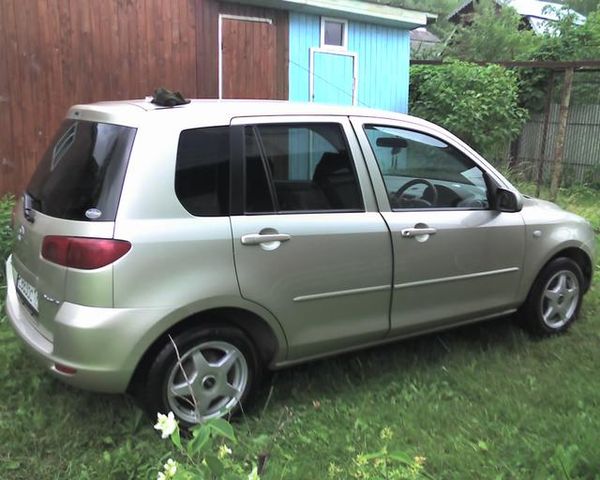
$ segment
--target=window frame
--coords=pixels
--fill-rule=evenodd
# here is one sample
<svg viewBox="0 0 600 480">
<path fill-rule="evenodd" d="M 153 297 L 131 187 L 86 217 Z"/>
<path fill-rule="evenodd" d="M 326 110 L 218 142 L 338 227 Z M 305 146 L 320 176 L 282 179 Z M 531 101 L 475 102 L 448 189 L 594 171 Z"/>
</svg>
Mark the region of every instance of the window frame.
<svg viewBox="0 0 600 480">
<path fill-rule="evenodd" d="M 369 118 L 362 121 L 360 125 L 360 130 L 368 146 L 370 154 L 372 155 L 383 186 L 383 191 L 388 202 L 389 211 L 398 213 L 407 212 L 424 211 L 491 211 L 496 210 L 495 205 L 495 192 L 498 187 L 497 183 L 492 178 L 488 170 L 478 161 L 453 142 L 434 133 L 426 130 L 420 129 L 415 125 L 411 125 L 387 124 L 383 121 L 378 122 L 376 118 Z M 486 185 L 486 196 L 488 203 L 487 208 L 464 207 L 436 207 L 410 208 L 394 208 L 391 203 L 381 166 L 366 131 L 367 127 L 378 127 L 409 131 L 422 135 L 428 136 L 453 148 L 474 164 L 482 173 L 483 178 Z"/>
<path fill-rule="evenodd" d="M 320 48 L 328 50 L 339 51 L 348 51 L 348 20 L 330 17 L 321 17 L 320 22 Z M 334 45 L 325 43 L 325 27 L 327 22 L 342 24 L 342 45 Z"/>
<path fill-rule="evenodd" d="M 365 197 L 356 163 L 357 159 L 347 137 L 347 132 L 342 122 L 333 120 L 305 119 L 287 119 L 281 117 L 264 121 L 253 121 L 232 125 L 232 134 L 235 138 L 232 142 L 232 156 L 231 167 L 232 183 L 229 190 L 236 198 L 232 198 L 230 205 L 231 215 L 245 215 L 249 216 L 264 215 L 291 215 L 314 214 L 342 214 L 347 213 L 351 214 L 362 213 L 369 211 L 367 205 L 368 201 Z M 302 210 L 280 210 L 275 186 L 272 175 L 260 137 L 259 142 L 263 167 L 266 173 L 274 210 L 273 212 L 246 212 L 246 166 L 245 143 L 245 128 L 252 128 L 255 132 L 262 126 L 303 127 L 301 126 L 316 127 L 324 125 L 334 125 L 338 128 L 348 155 L 358 192 L 361 208 L 357 209 L 324 209 Z"/>
</svg>

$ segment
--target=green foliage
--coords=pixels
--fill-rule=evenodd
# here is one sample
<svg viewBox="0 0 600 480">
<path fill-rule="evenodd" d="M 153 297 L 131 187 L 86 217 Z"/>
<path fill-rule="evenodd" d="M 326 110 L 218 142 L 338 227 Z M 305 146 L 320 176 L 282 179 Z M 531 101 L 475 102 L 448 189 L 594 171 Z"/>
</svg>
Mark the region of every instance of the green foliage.
<svg viewBox="0 0 600 480">
<path fill-rule="evenodd" d="M 556 11 L 559 20 L 551 25 L 546 35 L 542 36 L 543 41 L 532 55 L 535 60 L 553 60 L 557 61 L 576 60 L 595 60 L 600 58 L 600 9 L 589 14 L 585 23 L 581 25 L 577 24 L 574 16 Z"/>
<path fill-rule="evenodd" d="M 516 74 L 497 65 L 483 66 L 457 61 L 438 66 L 411 66 L 410 103 L 410 113 L 438 124 L 448 129 L 485 155 L 492 156 L 517 135 L 526 119 L 526 111 L 518 106 L 518 91 Z"/>
<path fill-rule="evenodd" d="M 562 189 L 562 194 L 558 200 L 561 205 L 568 210 L 575 212 L 587 219 L 592 225 L 595 231 L 600 233 L 600 190 L 579 186 L 572 186 L 574 187 Z"/>
<path fill-rule="evenodd" d="M 590 13 L 583 25 L 576 24 L 575 19 L 572 15 L 558 12 L 559 21 L 552 25 L 551 29 L 546 35 L 540 36 L 541 41 L 531 55 L 531 60 L 554 61 L 596 60 L 600 58 L 600 9 Z M 543 69 L 519 69 L 521 97 L 521 105 L 533 112 L 543 110 L 544 100 L 548 92 L 551 79 L 551 72 Z M 581 103 L 585 104 L 600 103 L 600 89 L 598 89 L 598 72 L 577 72 L 574 79 L 572 97 L 572 104 Z M 562 84 L 562 76 L 559 71 L 554 80 L 553 103 L 559 103 Z"/>
<path fill-rule="evenodd" d="M 177 451 L 178 462 L 169 457 L 158 476 L 159 480 L 247 479 L 260 480 L 258 466 L 235 456 L 227 444 L 236 445 L 237 440 L 233 426 L 223 419 L 210 419 L 191 429 L 191 438 L 186 442 L 181 440 L 179 428 L 173 418 L 171 426 L 166 426 L 167 416 L 159 414 L 159 423 L 154 427 L 164 432 L 170 432 L 169 436 Z M 394 435 L 392 428 L 386 426 L 379 433 L 379 438 L 368 447 L 376 450 L 366 453 L 357 453 L 343 462 L 330 462 L 327 469 L 327 476 L 332 479 L 347 478 L 366 480 L 377 478 L 392 480 L 426 480 L 432 478 L 425 471 L 425 457 L 419 456 L 412 457 L 402 451 L 390 451 L 390 442 Z M 264 447 L 269 443 L 258 436 L 252 444 Z M 245 471 L 244 465 L 251 465 L 250 475 Z M 278 431 L 286 424 L 281 422 L 276 430 Z M 349 444 L 349 451 L 354 451 L 353 447 Z M 266 459 L 267 455 L 263 454 L 258 456 Z"/>
<path fill-rule="evenodd" d="M 493 0 L 482 0 L 475 6 L 475 11 L 467 22 L 457 27 L 445 52 L 446 58 L 456 58 L 471 61 L 484 61 L 488 62 L 518 60 L 524 60 L 530 58 L 542 40 L 528 29 L 523 29 L 521 18 L 513 8 L 507 6 L 497 9 Z"/>
<path fill-rule="evenodd" d="M 574 16 L 562 11 L 556 11 L 559 20 L 550 24 L 546 34 L 536 34 L 531 30 L 524 28 L 520 16 L 510 7 L 495 8 L 492 0 L 481 0 L 472 16 L 452 34 L 449 45 L 444 54 L 446 58 L 457 58 L 469 61 L 480 61 L 487 62 L 525 60 L 554 61 L 600 59 L 600 11 L 598 2 L 592 10 L 590 1 L 565 2 L 577 11 L 588 14 L 586 22 L 582 25 L 577 24 Z M 519 105 L 533 112 L 539 112 L 543 110 L 551 78 L 551 71 L 542 68 L 528 69 L 515 69 L 519 79 Z M 579 72 L 575 78 L 572 99 L 573 103 L 600 103 L 600 90 L 597 86 L 597 73 Z M 558 102 L 562 83 L 560 74 L 555 78 L 553 101 Z M 588 3 L 587 7 L 580 10 L 575 3 Z"/>
<path fill-rule="evenodd" d="M 596 0 L 555 0 L 559 3 L 563 3 L 577 12 L 587 16 L 592 12 L 600 7 L 600 3 Z"/>
<path fill-rule="evenodd" d="M 12 210 L 14 206 L 14 197 L 10 196 L 5 196 L 0 199 L 0 281 L 3 281 L 5 273 L 4 272 L 4 261 L 10 253 L 12 247 L 13 237 L 13 233 L 10 225 L 11 225 Z"/>
<path fill-rule="evenodd" d="M 435 13 L 439 14 L 441 17 L 448 14 L 462 2 L 462 0 L 371 0 L 375 3 L 379 3 L 388 5 L 392 5 L 414 10 Z"/>
<path fill-rule="evenodd" d="M 167 416 L 159 414 L 159 421 L 155 427 L 163 432 L 163 438 L 170 437 L 172 443 L 176 448 L 178 462 L 169 457 L 158 475 L 158 480 L 188 480 L 221 479 L 259 478 L 256 465 L 253 467 L 249 475 L 245 472 L 241 462 L 232 457 L 232 451 L 225 442 L 236 445 L 237 441 L 233 427 L 224 419 L 210 419 L 190 429 L 191 437 L 188 442 L 182 441 L 179 428 L 171 414 Z"/>
<path fill-rule="evenodd" d="M 369 453 L 360 453 L 354 456 L 351 460 L 340 465 L 332 461 L 328 466 L 328 479 L 350 478 L 360 480 L 380 479 L 393 480 L 424 480 L 433 478 L 426 473 L 424 466 L 426 461 L 425 457 L 419 456 L 411 457 L 403 452 L 389 452 L 389 442 L 394 436 L 393 430 L 386 426 L 380 431 L 377 443 L 381 443 L 379 450 Z"/>
<path fill-rule="evenodd" d="M 447 38 L 455 28 L 454 24 L 447 21 L 447 16 L 465 0 L 373 0 L 377 3 L 391 4 L 414 10 L 437 14 L 438 16 L 435 22 L 427 26 L 426 28 L 443 39 Z"/>
</svg>

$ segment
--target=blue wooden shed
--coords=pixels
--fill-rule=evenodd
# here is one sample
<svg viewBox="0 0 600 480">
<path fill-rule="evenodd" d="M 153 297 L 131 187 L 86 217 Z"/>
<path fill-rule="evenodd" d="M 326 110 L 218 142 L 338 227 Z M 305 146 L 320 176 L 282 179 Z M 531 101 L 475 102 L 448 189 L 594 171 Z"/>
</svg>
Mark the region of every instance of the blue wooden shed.
<svg viewBox="0 0 600 480">
<path fill-rule="evenodd" d="M 434 15 L 393 6 L 356 0 L 237 0 L 245 10 L 236 10 L 236 15 L 219 13 L 219 98 L 284 98 L 294 101 L 306 101 L 363 106 L 403 112 L 407 112 L 410 51 L 410 30 L 425 25 Z M 268 78 L 280 78 L 278 85 L 270 85 Z M 242 76 L 246 80 L 243 85 L 237 84 Z M 287 80 L 287 86 L 280 85 L 282 80 Z M 231 7 L 233 3 L 219 2 Z"/>
</svg>

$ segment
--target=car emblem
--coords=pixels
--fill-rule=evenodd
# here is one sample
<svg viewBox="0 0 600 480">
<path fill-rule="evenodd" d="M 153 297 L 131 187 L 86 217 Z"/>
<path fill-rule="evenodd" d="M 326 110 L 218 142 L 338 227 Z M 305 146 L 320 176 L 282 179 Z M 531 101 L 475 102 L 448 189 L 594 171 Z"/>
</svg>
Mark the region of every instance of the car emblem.
<svg viewBox="0 0 600 480">
<path fill-rule="evenodd" d="M 25 227 L 22 225 L 21 225 L 18 230 L 17 235 L 17 239 L 18 241 L 22 241 L 25 235 Z"/>
<path fill-rule="evenodd" d="M 86 217 L 91 220 L 95 220 L 101 217 L 102 213 L 102 211 L 96 208 L 89 208 L 85 213 Z"/>
</svg>

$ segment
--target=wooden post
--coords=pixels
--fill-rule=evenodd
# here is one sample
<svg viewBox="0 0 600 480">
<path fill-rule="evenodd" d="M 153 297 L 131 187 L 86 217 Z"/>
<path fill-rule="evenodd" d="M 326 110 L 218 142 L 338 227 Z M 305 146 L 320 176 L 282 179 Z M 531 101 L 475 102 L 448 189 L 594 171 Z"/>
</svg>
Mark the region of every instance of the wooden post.
<svg viewBox="0 0 600 480">
<path fill-rule="evenodd" d="M 555 71 L 553 70 L 550 76 L 545 105 L 544 114 L 544 118 L 542 138 L 541 148 L 536 181 L 536 192 L 535 196 L 539 198 L 541 186 L 543 182 L 543 173 L 546 160 L 546 153 L 547 135 L 549 126 L 551 106 L 555 80 Z"/>
<path fill-rule="evenodd" d="M 558 131 L 555 144 L 555 148 L 553 164 L 552 179 L 550 193 L 550 199 L 555 202 L 561 182 L 562 174 L 562 169 L 566 131 L 574 72 L 574 68 L 567 68 L 565 71 L 563 88 L 561 96 L 561 103 L 559 112 L 558 127 Z"/>
<path fill-rule="evenodd" d="M 517 168 L 518 164 L 519 145 L 521 137 L 520 133 L 519 136 L 509 142 L 508 165 L 509 172 L 513 172 Z"/>
</svg>

